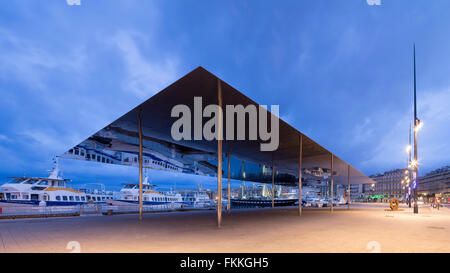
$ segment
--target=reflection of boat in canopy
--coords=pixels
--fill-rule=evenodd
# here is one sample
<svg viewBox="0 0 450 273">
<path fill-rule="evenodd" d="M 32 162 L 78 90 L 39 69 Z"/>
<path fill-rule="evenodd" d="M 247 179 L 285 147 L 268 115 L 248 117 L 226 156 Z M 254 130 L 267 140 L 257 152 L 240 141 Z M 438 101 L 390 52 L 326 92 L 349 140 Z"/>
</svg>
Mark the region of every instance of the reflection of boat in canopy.
<svg viewBox="0 0 450 273">
<path fill-rule="evenodd" d="M 115 164 L 139 167 L 138 148 L 125 142 L 130 138 L 124 129 L 110 126 L 97 134 L 91 137 L 80 144 L 70 149 L 61 156 L 66 158 L 83 160 L 100 163 Z M 176 151 L 172 148 L 169 148 L 160 142 L 156 142 L 148 139 L 144 139 L 143 143 L 155 149 L 149 149 L 144 147 L 142 163 L 144 168 L 150 169 L 172 171 L 172 172 L 193 173 L 203 174 L 202 170 L 198 168 L 195 171 L 189 168 L 186 168 L 184 163 L 180 162 L 180 158 L 174 157 Z"/>
<path fill-rule="evenodd" d="M 59 176 L 59 170 L 57 161 L 55 159 L 55 165 L 48 178 L 38 177 L 12 177 L 10 181 L 0 186 L 0 202 L 7 203 L 48 206 L 69 205 L 77 205 L 89 203 L 102 203 L 113 198 L 112 193 L 107 193 L 106 191 L 90 190 L 86 189 L 80 190 L 75 190 L 66 185 L 70 180 Z"/>
</svg>

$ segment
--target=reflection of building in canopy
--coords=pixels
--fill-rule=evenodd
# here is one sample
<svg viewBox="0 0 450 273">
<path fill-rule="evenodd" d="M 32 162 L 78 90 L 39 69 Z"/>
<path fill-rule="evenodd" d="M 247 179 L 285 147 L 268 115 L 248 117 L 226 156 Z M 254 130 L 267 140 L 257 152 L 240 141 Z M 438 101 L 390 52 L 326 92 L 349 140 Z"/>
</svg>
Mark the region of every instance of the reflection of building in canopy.
<svg viewBox="0 0 450 273">
<path fill-rule="evenodd" d="M 259 109 L 259 105 L 203 68 L 199 67 L 116 120 L 64 154 L 63 157 L 120 165 L 139 166 L 139 153 L 142 152 L 142 167 L 147 168 L 201 175 L 218 176 L 219 199 L 221 199 L 221 181 L 222 176 L 238 180 L 268 183 L 290 186 L 302 186 L 297 182 L 302 178 L 312 178 L 321 175 L 330 175 L 331 184 L 351 184 L 372 183 L 372 180 L 282 120 L 267 111 L 262 115 L 258 111 L 258 121 L 266 119 L 268 130 L 275 130 L 274 118 L 279 124 L 279 145 L 275 151 L 261 151 L 261 145 L 269 141 L 260 137 L 254 140 L 249 140 L 250 118 L 245 118 L 246 140 L 229 140 L 208 140 L 195 138 L 194 134 L 188 139 L 174 140 L 171 133 L 172 124 L 179 119 L 171 116 L 172 109 L 178 105 L 185 105 L 190 109 L 194 109 L 194 97 L 201 97 L 203 106 L 212 105 L 224 106 L 253 105 Z M 227 129 L 227 122 L 218 122 L 217 130 L 227 136 L 231 129 L 235 136 L 238 129 L 235 115 L 227 116 L 228 112 L 223 111 L 224 120 L 234 120 L 234 126 Z M 194 112 L 190 127 L 195 129 L 197 116 Z M 200 123 L 204 124 L 209 118 L 202 117 L 200 112 Z M 228 162 L 223 166 L 222 162 L 225 157 Z M 219 224 L 221 203 L 219 201 Z M 258 128 L 262 125 L 258 122 Z"/>
</svg>

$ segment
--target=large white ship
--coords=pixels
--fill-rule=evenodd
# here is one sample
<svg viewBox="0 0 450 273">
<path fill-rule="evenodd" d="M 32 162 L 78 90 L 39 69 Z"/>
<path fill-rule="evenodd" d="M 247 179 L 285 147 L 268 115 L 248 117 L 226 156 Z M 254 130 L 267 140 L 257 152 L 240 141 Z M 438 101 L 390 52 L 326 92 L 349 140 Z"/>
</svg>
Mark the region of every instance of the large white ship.
<svg viewBox="0 0 450 273">
<path fill-rule="evenodd" d="M 190 207 L 201 208 L 203 208 L 215 206 L 215 202 L 211 200 L 209 195 L 207 191 L 202 189 L 201 185 L 198 185 L 197 190 L 191 190 L 183 192 L 182 195 L 183 204 Z"/>
<path fill-rule="evenodd" d="M 143 183 L 143 205 L 170 205 L 174 208 L 180 208 L 183 202 L 181 194 L 173 191 L 163 191 L 165 192 L 155 190 L 156 185 L 152 185 L 148 183 L 148 177 L 149 176 L 145 175 Z M 120 191 L 120 198 L 118 201 L 130 203 L 135 204 L 139 204 L 139 184 L 124 184 L 123 188 Z"/>
<path fill-rule="evenodd" d="M 8 203 L 47 206 L 62 206 L 79 205 L 89 203 L 104 203 L 109 200 L 113 200 L 113 194 L 104 190 L 94 190 L 82 189 L 76 190 L 67 186 L 67 182 L 71 180 L 63 178 L 59 175 L 60 171 L 57 160 L 55 160 L 55 165 L 52 171 L 49 172 L 49 177 L 11 177 L 10 181 L 0 186 L 0 203 Z"/>
</svg>

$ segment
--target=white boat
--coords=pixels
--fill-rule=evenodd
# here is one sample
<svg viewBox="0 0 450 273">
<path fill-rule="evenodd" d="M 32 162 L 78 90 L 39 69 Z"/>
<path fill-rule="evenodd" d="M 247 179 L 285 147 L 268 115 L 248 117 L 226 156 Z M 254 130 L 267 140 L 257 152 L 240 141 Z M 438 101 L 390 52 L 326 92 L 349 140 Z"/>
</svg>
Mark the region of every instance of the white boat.
<svg viewBox="0 0 450 273">
<path fill-rule="evenodd" d="M 112 193 L 108 193 L 105 191 L 76 190 L 67 186 L 67 182 L 71 180 L 62 178 L 59 174 L 60 170 L 59 169 L 57 160 L 55 160 L 55 166 L 48 177 L 11 177 L 10 181 L 0 186 L 0 203 L 8 203 L 47 206 L 60 206 L 77 205 L 89 203 L 103 203 L 108 200 L 112 200 L 113 196 Z"/>
<path fill-rule="evenodd" d="M 305 201 L 306 201 L 305 207 L 319 207 L 319 203 L 320 203 L 318 198 L 312 197 L 307 197 Z M 321 207 L 321 204 L 320 205 Z"/>
<path fill-rule="evenodd" d="M 198 185 L 198 186 L 197 190 L 187 191 L 182 194 L 182 196 L 183 204 L 187 206 L 198 207 L 210 207 L 215 206 L 215 202 L 211 200 L 208 194 L 208 192 L 202 189 L 201 185 Z"/>
<path fill-rule="evenodd" d="M 155 190 L 156 185 L 152 185 L 148 183 L 148 178 L 146 174 L 143 183 L 143 205 L 170 205 L 174 208 L 180 208 L 183 202 L 181 194 L 173 191 L 163 191 L 165 192 Z M 130 203 L 135 204 L 139 204 L 139 184 L 124 184 L 124 187 L 120 191 L 120 198 L 118 201 Z"/>
</svg>

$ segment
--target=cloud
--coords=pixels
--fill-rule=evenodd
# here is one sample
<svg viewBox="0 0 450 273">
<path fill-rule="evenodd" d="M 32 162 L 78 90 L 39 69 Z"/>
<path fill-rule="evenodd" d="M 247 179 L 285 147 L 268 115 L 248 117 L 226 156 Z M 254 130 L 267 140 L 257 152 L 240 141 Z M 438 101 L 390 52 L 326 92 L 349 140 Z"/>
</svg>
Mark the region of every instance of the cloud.
<svg viewBox="0 0 450 273">
<path fill-rule="evenodd" d="M 450 146 L 448 145 L 450 137 L 450 132 L 448 129 L 450 122 L 450 113 L 449 109 L 450 95 L 450 88 L 432 94 L 423 96 L 423 98 L 419 97 L 419 105 L 421 105 L 418 110 L 418 117 L 424 122 L 424 126 L 419 133 L 418 137 L 419 147 L 418 151 L 420 156 L 419 165 L 421 162 L 423 166 L 428 169 L 431 167 L 437 167 L 441 165 L 450 163 L 449 157 L 450 151 Z"/>
<path fill-rule="evenodd" d="M 163 58 L 146 59 L 141 51 L 141 45 L 144 50 L 152 52 L 158 51 L 157 47 L 153 45 L 149 45 L 148 40 L 141 34 L 135 31 L 124 31 L 122 30 L 117 33 L 112 40 L 112 43 L 119 49 L 126 68 L 127 74 L 123 83 L 123 89 L 126 91 L 131 91 L 141 99 L 145 99 L 155 94 L 172 82 L 178 77 L 177 68 L 178 62 L 176 58 L 172 56 L 170 56 Z"/>
<path fill-rule="evenodd" d="M 62 151 L 68 148 L 68 143 L 76 142 L 80 138 L 74 136 L 77 134 L 70 134 L 64 135 L 57 131 L 50 128 L 31 128 L 33 129 L 26 130 L 22 132 L 21 136 L 31 140 L 35 146 L 39 149 L 44 149 L 46 153 L 56 153 Z M 76 140 L 72 139 L 75 138 Z"/>
<path fill-rule="evenodd" d="M 74 46 L 69 49 L 70 51 L 63 54 L 57 53 L 48 48 L 43 47 L 34 41 L 23 38 L 10 31 L 0 28 L 0 77 L 7 79 L 11 76 L 21 82 L 26 84 L 34 89 L 39 89 L 43 90 L 47 88 L 46 80 L 48 76 L 51 76 L 51 71 L 56 69 L 66 71 L 80 73 L 85 66 L 86 59 L 86 55 L 84 47 L 80 47 Z"/>
<path fill-rule="evenodd" d="M 10 126 L 0 128 L 0 144 L 4 145 L 3 149 L 8 152 L 3 157 L 2 162 L 14 161 L 18 169 L 28 165 L 29 170 L 34 172 L 50 161 L 53 156 L 62 153 L 70 147 L 82 141 L 91 134 L 105 126 L 115 118 L 131 108 L 136 102 L 154 94 L 177 78 L 177 59 L 172 55 L 168 56 L 157 54 L 150 56 L 142 51 L 159 52 L 158 47 L 137 31 L 118 31 L 114 37 L 113 44 L 118 54 L 108 55 L 108 59 L 122 60 L 125 64 L 125 75 L 107 67 L 103 55 L 110 46 L 96 39 L 75 39 L 67 43 L 55 44 L 37 40 L 0 28 L 0 75 L 2 98 L 0 105 L 7 106 L 14 119 Z M 20 91 L 14 93 L 5 86 L 7 81 Z M 97 77 L 109 74 L 107 82 L 100 82 Z M 39 164 L 30 165 L 26 161 L 39 161 Z M 6 121 L 9 117 L 5 117 L 0 119 Z M 122 89 L 119 83 L 123 83 Z"/>
<path fill-rule="evenodd" d="M 366 119 L 362 125 L 357 125 L 354 131 L 354 139 L 361 142 L 372 143 L 372 149 L 364 155 L 366 159 L 361 162 L 362 168 L 369 167 L 382 171 L 391 168 L 402 168 L 406 166 L 407 162 L 407 155 L 404 148 L 408 145 L 408 125 L 413 122 L 412 113 L 406 113 L 398 115 L 396 110 L 391 110 L 393 111 L 383 114 L 378 113 Z M 419 174 L 422 175 L 429 171 L 440 167 L 449 163 L 448 156 L 450 153 L 450 147 L 447 140 L 450 139 L 450 132 L 447 130 L 450 123 L 450 113 L 448 110 L 448 103 L 450 100 L 450 89 L 446 88 L 435 92 L 425 91 L 418 99 L 418 117 L 424 122 L 424 126 L 418 135 Z M 376 120 L 377 127 L 373 124 L 369 120 Z"/>
<path fill-rule="evenodd" d="M 354 130 L 353 131 L 353 143 L 358 144 L 367 143 L 367 140 L 372 139 L 374 136 L 374 131 L 372 121 L 372 120 L 368 117 L 364 119 L 363 123 L 359 124 L 356 125 Z"/>
</svg>

